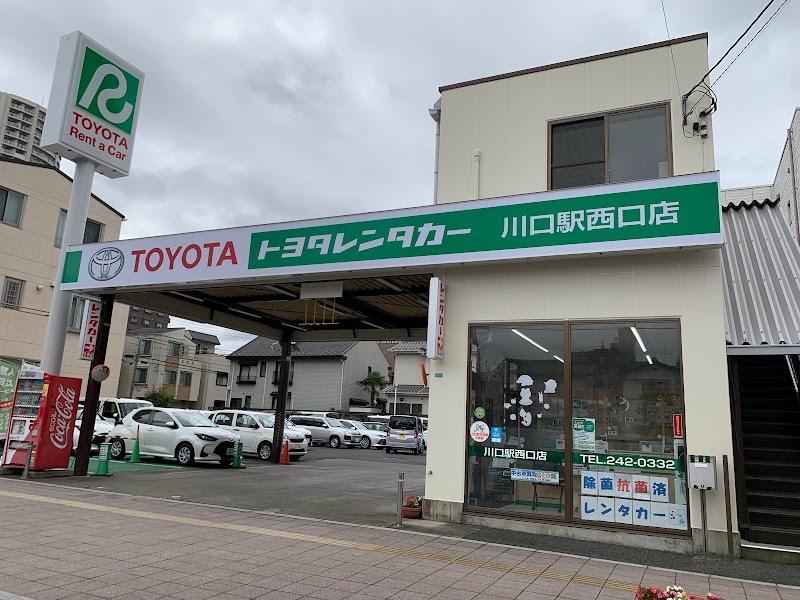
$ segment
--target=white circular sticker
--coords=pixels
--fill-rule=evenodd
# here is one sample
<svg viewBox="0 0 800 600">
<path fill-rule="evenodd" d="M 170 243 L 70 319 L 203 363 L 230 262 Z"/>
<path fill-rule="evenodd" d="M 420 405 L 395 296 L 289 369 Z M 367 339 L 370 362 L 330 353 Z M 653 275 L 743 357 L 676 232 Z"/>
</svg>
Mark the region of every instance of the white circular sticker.
<svg viewBox="0 0 800 600">
<path fill-rule="evenodd" d="M 470 431 L 470 435 L 473 440 L 479 443 L 486 441 L 490 435 L 490 428 L 485 422 L 481 421 L 477 421 L 471 424 Z"/>
</svg>

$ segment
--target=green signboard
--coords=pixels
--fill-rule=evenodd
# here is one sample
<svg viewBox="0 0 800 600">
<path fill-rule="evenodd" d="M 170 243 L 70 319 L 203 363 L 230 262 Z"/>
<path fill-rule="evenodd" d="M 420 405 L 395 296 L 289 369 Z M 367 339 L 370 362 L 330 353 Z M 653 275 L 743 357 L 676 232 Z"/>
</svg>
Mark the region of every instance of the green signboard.
<svg viewBox="0 0 800 600">
<path fill-rule="evenodd" d="M 7 432 L 12 408 L 17 377 L 20 367 L 15 364 L 0 360 L 0 439 L 5 439 Z"/>
<path fill-rule="evenodd" d="M 684 472 L 683 460 L 653 455 L 647 455 L 620 453 L 602 454 L 574 451 L 572 455 L 573 465 L 583 465 L 588 468 L 597 467 L 618 467 L 635 468 L 650 471 L 669 471 Z M 468 444 L 468 455 L 473 457 L 494 458 L 513 460 L 523 460 L 549 463 L 553 465 L 563 465 L 565 460 L 565 452 L 558 450 L 532 450 L 523 448 Z"/>
<path fill-rule="evenodd" d="M 187 282 L 251 282 L 256 278 L 281 278 L 294 275 L 408 269 L 431 269 L 439 266 L 516 261 L 551 257 L 721 246 L 723 242 L 717 172 L 573 189 L 296 222 L 227 229 L 73 246 L 67 254 L 61 289 L 95 291 L 111 287 L 119 289 L 153 286 L 185 288 Z"/>
</svg>

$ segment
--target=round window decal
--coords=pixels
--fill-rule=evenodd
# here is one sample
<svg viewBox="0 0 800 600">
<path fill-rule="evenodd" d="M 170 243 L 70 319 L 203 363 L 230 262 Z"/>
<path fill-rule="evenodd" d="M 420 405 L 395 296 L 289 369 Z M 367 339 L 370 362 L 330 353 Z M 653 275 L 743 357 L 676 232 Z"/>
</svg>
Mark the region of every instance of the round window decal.
<svg viewBox="0 0 800 600">
<path fill-rule="evenodd" d="M 477 421 L 471 424 L 470 431 L 470 435 L 473 440 L 479 443 L 486 441 L 489 437 L 490 433 L 490 428 L 485 422 L 481 421 Z"/>
</svg>

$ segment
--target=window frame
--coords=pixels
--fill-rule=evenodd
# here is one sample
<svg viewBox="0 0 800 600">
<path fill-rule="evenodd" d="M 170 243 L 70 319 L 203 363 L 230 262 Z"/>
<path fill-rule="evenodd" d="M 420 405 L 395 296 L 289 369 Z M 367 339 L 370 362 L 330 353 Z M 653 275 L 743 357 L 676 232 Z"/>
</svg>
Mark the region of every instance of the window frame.
<svg viewBox="0 0 800 600">
<path fill-rule="evenodd" d="M 465 438 L 464 467 L 464 484 L 462 494 L 464 512 L 479 515 L 557 523 L 562 525 L 602 529 L 610 524 L 612 531 L 629 532 L 650 535 L 666 534 L 682 538 L 692 538 L 692 514 L 687 476 L 686 505 L 688 526 L 686 531 L 672 529 L 646 528 L 629 524 L 585 521 L 580 518 L 573 518 L 574 508 L 573 501 L 574 489 L 565 487 L 564 496 L 564 518 L 556 517 L 543 513 L 526 517 L 519 513 L 484 507 L 470 506 L 469 501 L 469 473 L 470 465 L 467 446 L 471 443 L 468 424 L 470 420 L 472 399 L 470 386 L 471 369 L 468 368 L 465 402 L 465 413 L 467 418 L 463 426 Z M 679 371 L 680 377 L 680 393 L 685 427 L 686 404 L 682 322 L 681 317 L 636 317 L 606 318 L 604 319 L 562 319 L 548 320 L 468 321 L 467 326 L 469 341 L 466 350 L 466 365 L 471 365 L 471 332 L 473 327 L 522 327 L 561 324 L 564 330 L 564 427 L 572 422 L 573 415 L 572 360 L 572 326 L 592 324 L 603 325 L 614 325 L 622 323 L 675 323 L 680 351 Z M 566 477 L 575 470 L 572 456 L 574 452 L 572 436 L 568 435 L 565 440 L 563 471 Z M 684 430 L 684 440 L 688 439 Z M 688 470 L 688 466 L 684 463 L 684 468 Z"/>
<path fill-rule="evenodd" d="M 146 385 L 148 377 L 148 369 L 144 367 L 134 367 L 133 381 L 134 385 Z M 144 376 L 143 381 L 136 377 L 143 372 Z"/>
<path fill-rule="evenodd" d="M 192 373 L 189 371 L 180 371 L 178 375 L 178 385 L 182 387 L 191 387 L 192 381 Z"/>
<path fill-rule="evenodd" d="M 220 371 L 216 372 L 216 385 L 219 386 L 228 386 L 229 374 L 228 372 L 223 372 Z M 221 378 L 223 378 L 224 376 L 224 382 L 220 383 Z"/>
<path fill-rule="evenodd" d="M 21 310 L 25 288 L 25 280 L 23 280 L 12 277 L 5 276 L 2 291 L 2 297 L 0 297 L 0 308 L 3 308 L 11 310 Z M 14 282 L 19 283 L 19 288 L 15 305 L 11 305 L 6 302 L 9 282 Z"/>
<path fill-rule="evenodd" d="M 67 210 L 61 208 L 59 214 L 56 225 L 56 230 L 54 240 L 54 247 L 59 248 L 63 245 L 63 237 L 67 214 Z M 87 242 L 85 238 L 86 234 L 86 226 L 84 226 L 83 239 L 82 243 L 97 243 L 103 241 L 105 229 L 105 224 L 95 220 L 87 218 L 87 224 L 91 223 L 99 226 L 99 235 L 97 240 Z"/>
<path fill-rule="evenodd" d="M 621 114 L 660 108 L 664 110 L 665 116 L 668 168 L 667 178 L 674 176 L 673 142 L 672 137 L 671 114 L 671 101 L 662 101 L 613 110 L 601 111 L 589 114 L 554 119 L 547 122 L 547 191 L 555 191 L 574 189 L 596 185 L 609 184 L 609 117 Z M 583 186 L 560 188 L 556 190 L 552 189 L 552 172 L 553 168 L 552 159 L 552 134 L 554 126 L 582 121 L 603 118 L 604 138 L 604 176 L 605 181 L 601 184 L 590 184 Z"/>
<path fill-rule="evenodd" d="M 68 317 L 67 331 L 74 332 L 80 332 L 83 324 L 83 317 L 85 310 L 86 303 L 88 302 L 88 298 L 75 294 L 74 294 L 70 304 L 70 309 Z M 79 311 L 77 310 L 78 304 L 82 307 Z M 77 324 L 75 320 L 77 317 Z"/>
<path fill-rule="evenodd" d="M 163 381 L 164 381 L 163 385 L 173 386 L 177 384 L 178 376 L 178 372 L 170 369 L 166 369 L 163 373 Z M 175 375 L 173 376 L 168 377 L 168 374 Z"/>
<path fill-rule="evenodd" d="M 8 188 L 0 187 L 0 191 L 6 192 L 5 204 L 2 212 L 0 212 L 0 223 L 20 229 L 23 218 L 25 206 L 26 206 L 26 195 Z M 8 194 L 12 193 L 20 196 L 20 205 L 17 223 L 5 221 L 4 216 L 7 205 Z"/>
</svg>

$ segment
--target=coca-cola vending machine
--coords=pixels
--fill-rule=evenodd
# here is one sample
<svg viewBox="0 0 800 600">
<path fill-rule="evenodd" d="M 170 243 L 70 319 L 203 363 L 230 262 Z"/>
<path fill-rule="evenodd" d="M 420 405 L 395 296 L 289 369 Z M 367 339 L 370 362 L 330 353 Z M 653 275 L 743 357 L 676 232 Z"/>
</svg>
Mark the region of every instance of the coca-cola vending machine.
<svg viewBox="0 0 800 600">
<path fill-rule="evenodd" d="M 38 368 L 25 365 L 19 372 L 3 459 L 3 466 L 24 467 L 27 451 L 23 442 L 33 442 L 30 468 L 35 469 L 64 469 L 68 467 L 79 397 L 82 383 L 81 379 L 48 375 Z"/>
</svg>

